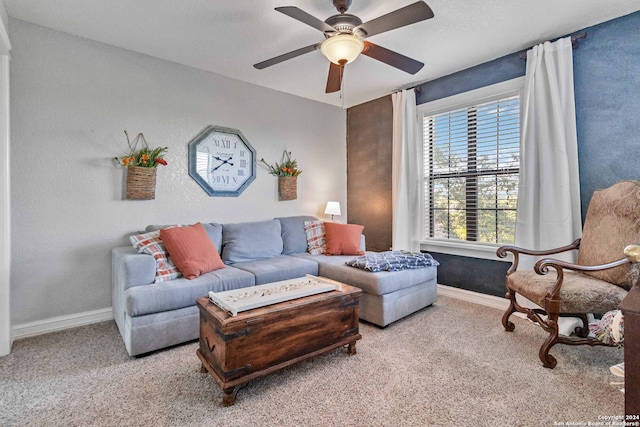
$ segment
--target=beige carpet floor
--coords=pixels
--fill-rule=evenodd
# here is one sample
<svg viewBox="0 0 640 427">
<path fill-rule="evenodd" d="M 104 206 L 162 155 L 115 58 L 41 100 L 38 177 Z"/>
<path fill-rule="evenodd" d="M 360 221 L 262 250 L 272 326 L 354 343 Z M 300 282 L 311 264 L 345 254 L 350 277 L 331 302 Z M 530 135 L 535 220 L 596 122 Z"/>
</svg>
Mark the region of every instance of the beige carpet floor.
<svg viewBox="0 0 640 427">
<path fill-rule="evenodd" d="M 239 391 L 235 406 L 224 408 L 220 405 L 222 393 L 212 378 L 199 372 L 200 364 L 195 352 L 198 343 L 193 342 L 138 358 L 128 358 L 114 322 L 107 322 L 16 341 L 11 354 L 0 359 L 0 426 L 554 426 L 563 423 L 596 423 L 606 416 L 623 415 L 625 395 L 609 382 L 621 380 L 610 374 L 609 367 L 622 361 L 623 349 L 557 346 L 551 352 L 559 360 L 555 370 L 543 368 L 536 353 L 545 336 L 542 330 L 525 319 L 515 318 L 516 330 L 512 333 L 506 333 L 500 325 L 501 311 L 441 296 L 436 304 L 383 329 L 361 323 L 362 340 L 357 343 L 357 355 L 350 357 L 340 349 L 252 382 Z"/>
</svg>

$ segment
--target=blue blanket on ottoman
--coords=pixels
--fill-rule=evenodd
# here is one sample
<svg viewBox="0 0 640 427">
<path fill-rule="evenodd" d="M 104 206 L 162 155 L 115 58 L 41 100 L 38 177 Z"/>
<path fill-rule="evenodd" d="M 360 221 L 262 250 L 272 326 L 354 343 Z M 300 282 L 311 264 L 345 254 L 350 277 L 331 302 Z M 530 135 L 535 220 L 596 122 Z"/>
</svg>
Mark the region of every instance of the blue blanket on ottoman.
<svg viewBox="0 0 640 427">
<path fill-rule="evenodd" d="M 440 264 L 427 253 L 400 251 L 385 251 L 387 252 L 373 253 L 358 257 L 345 263 L 347 265 L 372 272 L 387 271 L 398 271 L 408 269 L 413 269 L 422 268 L 430 266 L 437 266 Z"/>
</svg>

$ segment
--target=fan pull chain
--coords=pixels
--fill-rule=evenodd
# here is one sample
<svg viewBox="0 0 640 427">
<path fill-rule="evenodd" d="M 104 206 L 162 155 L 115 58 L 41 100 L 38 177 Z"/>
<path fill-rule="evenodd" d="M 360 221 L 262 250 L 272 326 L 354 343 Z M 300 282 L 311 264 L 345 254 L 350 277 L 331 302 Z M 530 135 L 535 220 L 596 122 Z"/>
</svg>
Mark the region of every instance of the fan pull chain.
<svg viewBox="0 0 640 427">
<path fill-rule="evenodd" d="M 341 65 L 340 76 L 340 90 L 341 106 L 343 110 L 345 109 L 344 96 L 344 69 L 345 69 L 344 65 Z"/>
</svg>

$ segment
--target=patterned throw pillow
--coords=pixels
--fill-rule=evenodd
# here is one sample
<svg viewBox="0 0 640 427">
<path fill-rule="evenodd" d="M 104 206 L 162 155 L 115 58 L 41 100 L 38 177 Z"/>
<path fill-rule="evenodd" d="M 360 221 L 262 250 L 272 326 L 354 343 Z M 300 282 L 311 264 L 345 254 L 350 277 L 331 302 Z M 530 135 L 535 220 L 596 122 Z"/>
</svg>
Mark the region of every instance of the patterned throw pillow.
<svg viewBox="0 0 640 427">
<path fill-rule="evenodd" d="M 616 345 L 621 346 L 624 341 L 624 317 L 621 310 L 613 310 L 604 314 L 600 320 L 589 324 L 589 331 L 599 340 L 609 345 Z"/>
<path fill-rule="evenodd" d="M 414 269 L 423 268 L 431 266 L 439 266 L 439 263 L 428 253 L 402 251 L 387 251 L 385 252 L 370 253 L 366 255 L 358 257 L 344 263 L 347 265 L 371 272 L 388 271 L 398 271 L 408 269 Z"/>
<path fill-rule="evenodd" d="M 156 261 L 156 273 L 154 283 L 157 283 L 174 279 L 182 276 L 182 274 L 177 268 L 169 257 L 165 247 L 160 237 L 160 230 L 137 235 L 133 235 L 129 237 L 131 243 L 138 252 L 148 254 L 154 257 Z"/>
<path fill-rule="evenodd" d="M 307 246 L 308 252 L 312 255 L 317 255 L 324 254 L 326 249 L 326 245 L 325 232 L 324 222 L 320 221 L 304 221 L 304 227 L 307 240 Z"/>
</svg>

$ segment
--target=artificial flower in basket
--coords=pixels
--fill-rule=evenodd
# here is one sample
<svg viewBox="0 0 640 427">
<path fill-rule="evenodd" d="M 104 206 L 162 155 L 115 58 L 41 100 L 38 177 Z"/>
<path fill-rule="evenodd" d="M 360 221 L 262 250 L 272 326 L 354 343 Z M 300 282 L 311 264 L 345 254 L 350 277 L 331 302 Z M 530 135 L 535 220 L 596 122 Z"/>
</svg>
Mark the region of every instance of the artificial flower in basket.
<svg viewBox="0 0 640 427">
<path fill-rule="evenodd" d="M 268 169 L 269 173 L 279 178 L 278 184 L 279 200 L 293 200 L 297 199 L 297 176 L 301 174 L 302 170 L 298 169 L 297 161 L 291 158 L 291 152 L 284 150 L 281 163 L 276 163 L 272 165 L 268 164 L 264 159 L 260 159 L 261 164 Z"/>
<path fill-rule="evenodd" d="M 151 149 L 148 144 L 142 133 L 139 133 L 132 142 L 129 138 L 128 132 L 125 130 L 129 151 L 127 155 L 116 157 L 115 160 L 123 166 L 127 167 L 126 199 L 149 200 L 155 199 L 156 171 L 158 165 L 166 166 L 167 162 L 163 156 L 169 147 L 159 147 Z"/>
<path fill-rule="evenodd" d="M 142 133 L 139 133 L 131 143 L 127 130 L 124 130 L 129 148 L 129 154 L 115 158 L 119 163 L 126 167 L 135 166 L 150 168 L 156 168 L 159 164 L 166 166 L 167 164 L 166 160 L 163 158 L 163 154 L 168 150 L 168 147 L 159 147 L 151 149 L 148 144 Z"/>
<path fill-rule="evenodd" d="M 298 168 L 297 161 L 291 158 L 291 152 L 284 150 L 282 158 L 281 163 L 276 162 L 272 165 L 268 164 L 263 158 L 260 159 L 260 163 L 269 170 L 269 173 L 275 176 L 282 177 L 288 177 L 297 176 L 303 171 Z"/>
</svg>

